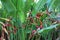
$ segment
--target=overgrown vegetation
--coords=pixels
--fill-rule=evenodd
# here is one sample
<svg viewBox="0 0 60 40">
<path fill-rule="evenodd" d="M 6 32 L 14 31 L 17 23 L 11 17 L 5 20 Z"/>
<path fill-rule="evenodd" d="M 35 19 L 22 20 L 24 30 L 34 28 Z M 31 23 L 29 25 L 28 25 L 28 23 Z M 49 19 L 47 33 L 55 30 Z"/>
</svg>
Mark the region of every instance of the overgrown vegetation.
<svg viewBox="0 0 60 40">
<path fill-rule="evenodd" d="M 60 7 L 59 9 L 60 5 L 60 0 L 40 0 L 37 2 L 36 0 L 36 2 L 33 0 L 0 0 L 0 40 L 5 40 L 3 39 L 8 40 L 59 40 L 60 36 Z"/>
</svg>

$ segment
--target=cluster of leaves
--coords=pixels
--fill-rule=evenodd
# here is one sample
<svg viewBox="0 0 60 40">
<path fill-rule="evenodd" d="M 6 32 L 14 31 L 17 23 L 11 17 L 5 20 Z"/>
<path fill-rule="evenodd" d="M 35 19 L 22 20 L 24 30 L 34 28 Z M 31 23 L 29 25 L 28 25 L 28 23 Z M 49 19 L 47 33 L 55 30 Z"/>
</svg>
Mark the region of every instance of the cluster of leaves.
<svg viewBox="0 0 60 40">
<path fill-rule="evenodd" d="M 2 27 L 1 31 L 2 30 L 5 29 L 6 31 L 4 32 L 8 33 L 9 37 L 10 40 L 41 40 L 43 39 L 41 39 L 41 35 L 44 39 L 43 40 L 47 40 L 52 40 L 52 36 L 53 34 L 52 33 L 56 32 L 57 25 L 59 28 L 58 24 L 59 26 L 58 20 L 59 22 L 59 18 L 56 16 L 60 11 L 60 7 L 59 9 L 60 5 L 60 2 L 59 4 L 60 0 L 40 0 L 36 3 L 35 4 L 34 0 L 1 0 L 2 6 L 2 8 L 0 8 L 0 20 L 1 18 L 0 22 L 1 20 L 0 24 L 2 24 L 1 28 Z"/>
</svg>

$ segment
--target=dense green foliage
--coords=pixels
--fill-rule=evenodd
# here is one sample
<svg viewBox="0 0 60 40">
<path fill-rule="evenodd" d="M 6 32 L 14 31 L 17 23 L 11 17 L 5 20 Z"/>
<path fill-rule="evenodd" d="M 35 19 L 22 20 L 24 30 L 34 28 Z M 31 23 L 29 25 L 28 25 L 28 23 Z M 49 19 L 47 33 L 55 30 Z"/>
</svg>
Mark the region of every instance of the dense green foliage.
<svg viewBox="0 0 60 40">
<path fill-rule="evenodd" d="M 7 32 L 5 32 L 9 34 L 7 34 L 10 40 L 49 40 L 56 39 L 57 35 L 55 34 L 57 34 L 60 32 L 56 33 L 59 29 L 58 29 L 60 26 L 60 22 L 59 24 L 60 18 L 60 17 L 56 16 L 60 13 L 60 0 L 39 0 L 36 4 L 36 2 L 33 1 L 35 0 L 0 0 L 1 1 L 0 8 L 0 30 L 4 30 L 2 29 L 5 28 Z M 55 36 L 53 36 L 53 32 L 54 34 Z M 43 37 L 42 39 L 40 38 Z"/>
</svg>

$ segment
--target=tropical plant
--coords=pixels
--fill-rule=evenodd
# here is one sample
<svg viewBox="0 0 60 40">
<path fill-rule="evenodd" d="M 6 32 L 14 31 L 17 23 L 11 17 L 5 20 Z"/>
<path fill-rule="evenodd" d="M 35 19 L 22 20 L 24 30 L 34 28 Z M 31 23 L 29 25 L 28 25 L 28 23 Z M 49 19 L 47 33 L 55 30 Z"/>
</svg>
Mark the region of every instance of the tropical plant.
<svg viewBox="0 0 60 40">
<path fill-rule="evenodd" d="M 5 39 L 6 40 L 57 40 L 55 39 L 60 36 L 57 35 L 59 34 L 60 22 L 60 17 L 58 15 L 60 12 L 60 7 L 59 9 L 60 5 L 60 0 L 40 0 L 37 2 L 34 1 L 36 0 L 0 0 L 1 4 L 0 2 L 0 32 L 1 30 L 0 35 L 1 37 L 0 38 L 1 40 Z"/>
</svg>

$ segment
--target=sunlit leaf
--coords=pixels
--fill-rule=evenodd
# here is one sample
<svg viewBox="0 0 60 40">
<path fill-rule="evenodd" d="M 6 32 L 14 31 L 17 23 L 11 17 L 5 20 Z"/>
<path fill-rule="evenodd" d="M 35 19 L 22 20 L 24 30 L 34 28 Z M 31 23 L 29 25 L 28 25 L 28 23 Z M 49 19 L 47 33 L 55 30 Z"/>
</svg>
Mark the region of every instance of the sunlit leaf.
<svg viewBox="0 0 60 40">
<path fill-rule="evenodd" d="M 41 11 L 41 7 L 42 9 L 44 5 L 47 1 L 48 0 L 39 0 L 37 4 L 36 4 L 32 13 L 33 13 L 33 16 L 36 15 L 37 11 L 38 13 L 40 9 Z"/>
<path fill-rule="evenodd" d="M 25 16 L 23 11 L 17 13 L 20 15 L 18 16 L 22 24 L 25 20 Z"/>
<path fill-rule="evenodd" d="M 48 32 L 54 28 L 56 28 L 56 26 L 60 25 L 58 24 L 54 24 L 56 25 L 52 25 L 46 28 L 44 28 L 37 32 L 40 33 L 44 33 Z"/>
<path fill-rule="evenodd" d="M 16 11 L 16 7 L 14 5 L 11 1 L 12 0 L 2 0 L 2 4 L 7 11 L 7 12 L 11 12 Z"/>
</svg>

